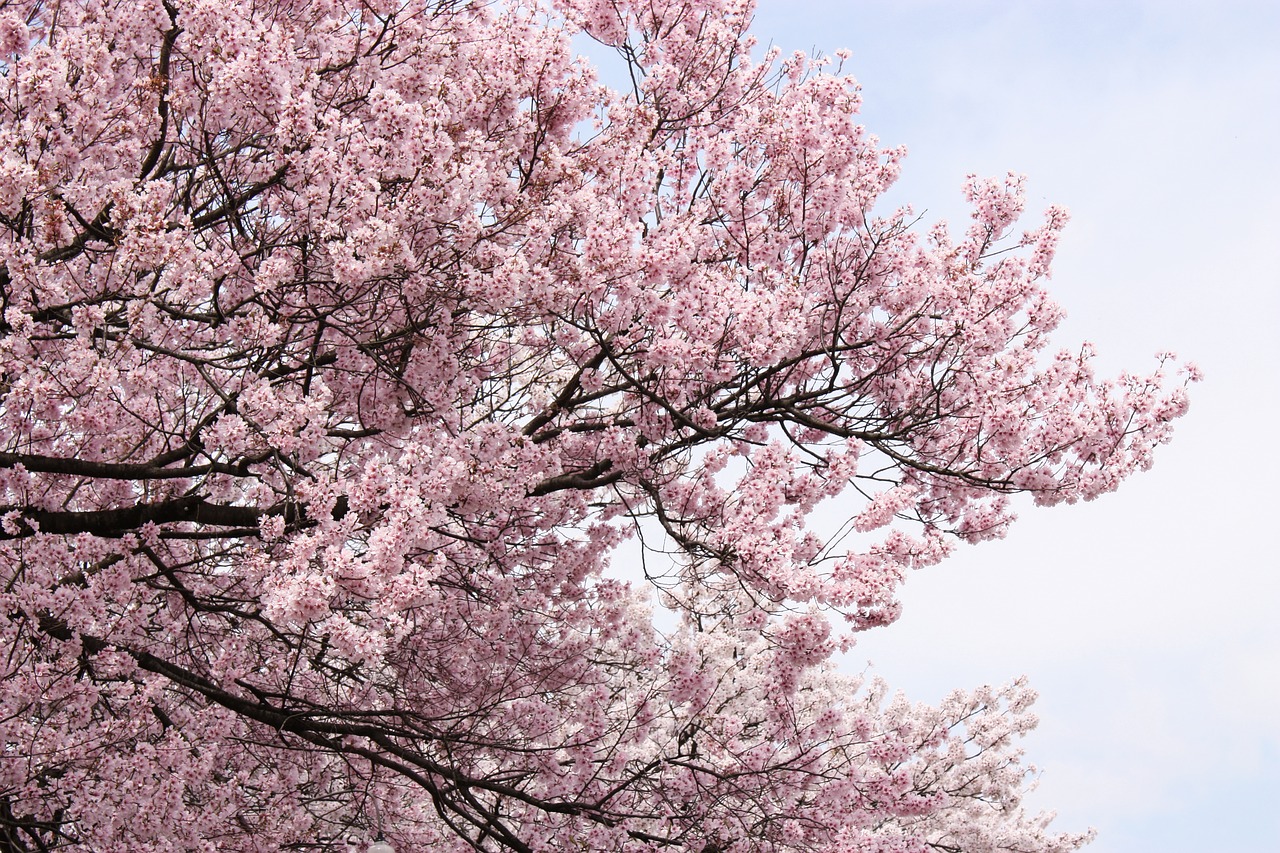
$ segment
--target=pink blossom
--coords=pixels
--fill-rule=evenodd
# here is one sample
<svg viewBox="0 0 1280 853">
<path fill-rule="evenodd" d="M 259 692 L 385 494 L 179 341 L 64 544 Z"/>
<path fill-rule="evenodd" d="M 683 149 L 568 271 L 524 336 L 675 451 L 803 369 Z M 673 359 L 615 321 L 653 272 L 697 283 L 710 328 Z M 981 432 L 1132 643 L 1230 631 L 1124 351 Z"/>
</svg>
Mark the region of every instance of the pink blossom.
<svg viewBox="0 0 1280 853">
<path fill-rule="evenodd" d="M 911 228 L 912 212 L 878 207 L 906 152 L 885 148 L 859 123 L 860 89 L 837 58 L 753 54 L 749 0 L 512 0 L 502 3 L 190 0 L 15 2 L 0 17 L 0 529 L 1 812 L 22 849 L 258 851 L 343 845 L 382 836 L 398 850 L 1070 851 L 1086 841 L 1021 810 L 1029 774 L 1017 741 L 1035 722 L 1022 681 L 920 706 L 834 668 L 857 632 L 893 623 L 908 570 L 940 563 L 958 543 L 1003 536 L 1017 491 L 1043 505 L 1097 498 L 1152 462 L 1200 371 L 1163 354 L 1154 374 L 1095 377 L 1092 348 L 1049 349 L 1061 311 L 1043 288 L 1067 213 L 1057 206 L 1022 231 L 1023 177 L 965 181 L 973 217 L 964 234 Z M 619 52 L 636 85 L 613 92 L 574 50 L 589 39 Z M 810 514 L 829 501 L 850 523 L 829 543 L 810 530 Z M 648 583 L 618 581 L 616 563 Z"/>
</svg>

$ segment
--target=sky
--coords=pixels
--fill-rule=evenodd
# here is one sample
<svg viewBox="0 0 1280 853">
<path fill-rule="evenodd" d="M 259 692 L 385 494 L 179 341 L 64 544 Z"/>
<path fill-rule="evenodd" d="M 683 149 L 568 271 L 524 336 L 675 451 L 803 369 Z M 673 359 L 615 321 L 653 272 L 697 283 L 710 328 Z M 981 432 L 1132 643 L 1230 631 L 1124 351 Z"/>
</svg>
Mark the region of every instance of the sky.
<svg viewBox="0 0 1280 853">
<path fill-rule="evenodd" d="M 1069 314 L 1057 337 L 1063 347 L 1090 340 L 1098 347 L 1100 374 L 1150 370 L 1156 351 L 1173 350 L 1199 364 L 1207 378 L 1193 389 L 1192 408 L 1152 468 L 1092 504 L 1027 510 L 1005 540 L 962 548 L 950 561 L 909 578 L 900 622 L 862 636 L 845 665 L 873 668 L 914 699 L 936 701 L 950 690 L 1028 675 L 1040 692 L 1040 727 L 1024 743 L 1041 776 L 1030 806 L 1057 809 L 1060 830 L 1099 829 L 1089 853 L 1275 853 L 1280 847 L 1280 560 L 1278 555 L 1280 464 L 1274 441 L 1280 422 L 1280 162 L 1280 2 L 959 0 L 761 0 L 753 30 L 762 41 L 790 50 L 853 51 L 846 66 L 863 84 L 865 125 L 887 145 L 907 145 L 903 176 L 885 203 L 911 202 L 928 223 L 943 217 L 963 227 L 962 180 L 967 173 L 1028 175 L 1029 214 L 1059 202 L 1073 212 L 1049 287 Z"/>
</svg>

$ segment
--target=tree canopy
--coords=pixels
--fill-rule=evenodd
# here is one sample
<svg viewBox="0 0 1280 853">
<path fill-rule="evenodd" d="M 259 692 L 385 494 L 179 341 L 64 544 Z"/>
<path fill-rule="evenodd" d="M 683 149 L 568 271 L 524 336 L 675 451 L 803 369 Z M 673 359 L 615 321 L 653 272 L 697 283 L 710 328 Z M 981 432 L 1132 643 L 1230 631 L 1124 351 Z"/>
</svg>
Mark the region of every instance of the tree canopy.
<svg viewBox="0 0 1280 853">
<path fill-rule="evenodd" d="M 969 179 L 970 223 L 921 229 L 912 211 L 877 207 L 905 152 L 884 147 L 858 123 L 859 89 L 836 57 L 781 56 L 755 47 L 748 0 L 33 0 L 0 1 L 0 310 L 0 850 L 340 850 L 381 837 L 400 850 L 966 851 L 1068 851 L 1084 841 L 1019 808 L 1027 777 L 1016 738 L 1035 724 L 1026 683 L 957 693 L 931 708 L 839 672 L 832 659 L 859 631 L 893 622 L 904 572 L 941 561 L 956 543 L 1002 536 L 1017 492 L 1048 505 L 1097 497 L 1146 465 L 1186 407 L 1187 369 L 1095 378 L 1088 346 L 1054 354 L 1047 340 L 1062 314 L 1043 288 L 1066 211 L 1022 227 L 1022 178 Z M 621 60 L 630 83 L 610 89 L 575 51 L 585 38 Z M 825 500 L 850 519 L 838 536 L 819 538 L 806 521 Z M 655 606 L 678 614 L 672 629 L 655 627 Z"/>
</svg>

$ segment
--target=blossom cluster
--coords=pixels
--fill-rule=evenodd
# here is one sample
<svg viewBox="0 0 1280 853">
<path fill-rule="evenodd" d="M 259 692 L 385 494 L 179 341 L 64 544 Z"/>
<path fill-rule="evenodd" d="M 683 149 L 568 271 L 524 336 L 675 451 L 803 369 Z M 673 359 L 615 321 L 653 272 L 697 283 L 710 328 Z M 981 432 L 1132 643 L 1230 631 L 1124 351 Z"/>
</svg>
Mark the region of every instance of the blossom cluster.
<svg viewBox="0 0 1280 853">
<path fill-rule="evenodd" d="M 1048 338 L 1062 314 L 1043 287 L 1066 215 L 1059 207 L 1022 232 L 1023 179 L 966 182 L 974 216 L 965 233 L 915 230 L 911 212 L 877 206 L 903 161 L 859 124 L 860 89 L 837 61 L 756 49 L 750 0 L 67 0 L 0 3 L 0 831 L 13 850 L 333 850 L 381 836 L 400 850 L 1067 851 L 1085 842 L 1020 809 L 1028 775 L 1016 739 L 1034 724 L 1025 684 L 958 694 L 931 708 L 838 673 L 832 659 L 856 632 L 893 622 L 906 572 L 942 561 L 956 543 L 1002 535 L 1018 492 L 1046 505 L 1095 498 L 1146 466 L 1183 411 L 1193 367 L 1097 379 L 1089 347 L 1053 353 Z M 622 58 L 632 83 L 612 90 L 575 50 L 587 39 Z M 809 520 L 820 504 L 842 508 L 848 536 L 820 539 Z M 635 561 L 649 583 L 622 583 L 611 567 Z"/>
</svg>

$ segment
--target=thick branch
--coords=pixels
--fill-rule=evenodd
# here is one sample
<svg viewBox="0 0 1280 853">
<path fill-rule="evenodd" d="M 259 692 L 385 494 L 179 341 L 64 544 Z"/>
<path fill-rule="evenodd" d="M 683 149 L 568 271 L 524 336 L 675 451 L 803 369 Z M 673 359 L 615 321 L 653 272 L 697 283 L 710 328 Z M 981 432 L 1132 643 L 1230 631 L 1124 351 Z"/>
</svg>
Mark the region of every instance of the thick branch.
<svg viewBox="0 0 1280 853">
<path fill-rule="evenodd" d="M 295 524 L 308 520 L 305 506 L 285 501 L 268 508 L 238 506 L 210 503 L 201 496 L 187 496 L 177 499 L 155 503 L 143 503 L 120 509 L 88 511 L 56 511 L 9 507 L 0 507 L 0 516 L 17 511 L 19 515 L 17 532 L 0 531 L 0 540 L 22 538 L 38 532 L 63 535 L 85 533 L 106 537 L 115 537 L 134 531 L 149 523 L 166 524 L 183 522 L 220 527 L 235 528 L 235 535 L 246 535 L 246 529 L 256 530 L 262 516 L 284 516 L 286 523 Z M 345 498 L 339 498 L 333 510 L 333 518 L 340 518 L 346 514 L 348 506 Z"/>
<path fill-rule="evenodd" d="M 211 473 L 228 474 L 234 476 L 246 476 L 248 472 L 245 464 L 231 465 L 214 462 L 198 465 L 175 468 L 161 467 L 154 462 L 138 463 L 121 463 L 99 462 L 70 458 L 28 454 L 0 453 L 0 469 L 13 468 L 21 465 L 27 472 L 62 474 L 99 479 L 138 480 L 172 479 L 196 477 Z"/>
</svg>

